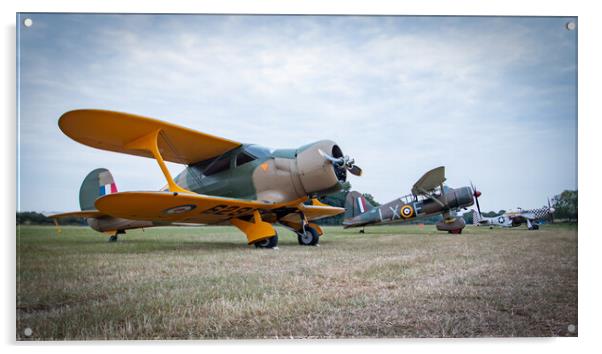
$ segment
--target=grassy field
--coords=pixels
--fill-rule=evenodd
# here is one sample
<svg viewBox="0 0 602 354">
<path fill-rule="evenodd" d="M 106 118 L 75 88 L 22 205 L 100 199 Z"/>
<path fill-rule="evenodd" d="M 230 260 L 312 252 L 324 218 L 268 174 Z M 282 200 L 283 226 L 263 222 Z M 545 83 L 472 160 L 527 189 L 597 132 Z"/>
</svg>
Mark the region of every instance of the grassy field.
<svg viewBox="0 0 602 354">
<path fill-rule="evenodd" d="M 53 227 L 26 226 L 18 228 L 17 255 L 17 339 L 169 339 L 399 337 L 550 336 L 575 336 L 577 331 L 569 331 L 569 325 L 577 325 L 577 231 L 575 227 L 544 226 L 537 232 L 522 228 L 505 230 L 467 227 L 461 236 L 438 233 L 433 226 L 420 227 L 408 225 L 370 228 L 362 235 L 355 229 L 328 228 L 318 247 L 301 247 L 291 231 L 279 229 L 279 250 L 261 250 L 246 245 L 244 236 L 232 227 L 164 228 L 130 231 L 116 243 L 107 243 L 104 235 L 83 227 L 64 227 L 58 236 Z M 31 328 L 31 336 L 23 335 L 26 328 Z"/>
</svg>

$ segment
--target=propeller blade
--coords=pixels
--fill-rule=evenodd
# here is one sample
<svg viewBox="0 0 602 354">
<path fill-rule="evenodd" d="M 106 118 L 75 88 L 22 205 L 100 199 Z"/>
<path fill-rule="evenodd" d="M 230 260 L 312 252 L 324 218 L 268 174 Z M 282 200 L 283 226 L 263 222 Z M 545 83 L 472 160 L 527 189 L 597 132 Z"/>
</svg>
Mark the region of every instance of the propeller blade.
<svg viewBox="0 0 602 354">
<path fill-rule="evenodd" d="M 328 154 L 324 152 L 320 149 L 318 149 L 318 151 L 322 157 L 323 157 L 330 161 L 331 163 L 339 165 L 342 165 L 343 163 L 344 162 L 342 157 L 337 159 Z"/>
<path fill-rule="evenodd" d="M 550 222 L 553 223 L 554 223 L 554 213 L 555 211 L 551 204 L 550 198 L 548 197 L 548 209 L 550 217 Z"/>
<path fill-rule="evenodd" d="M 478 199 L 481 194 L 481 192 L 479 192 L 473 184 L 472 181 L 470 181 L 471 187 L 473 191 L 473 195 L 475 199 L 476 204 L 479 215 L 479 217 L 482 217 L 482 215 L 479 202 Z"/>
<path fill-rule="evenodd" d="M 355 165 L 355 160 L 346 155 L 342 157 L 336 158 L 324 152 L 320 149 L 318 149 L 319 154 L 329 161 L 335 166 L 339 168 L 344 168 L 354 175 L 358 176 L 362 176 L 362 170 L 359 166 Z"/>
<path fill-rule="evenodd" d="M 357 176 L 361 176 L 363 172 L 361 168 L 356 165 L 353 165 L 349 170 L 350 173 Z"/>
</svg>

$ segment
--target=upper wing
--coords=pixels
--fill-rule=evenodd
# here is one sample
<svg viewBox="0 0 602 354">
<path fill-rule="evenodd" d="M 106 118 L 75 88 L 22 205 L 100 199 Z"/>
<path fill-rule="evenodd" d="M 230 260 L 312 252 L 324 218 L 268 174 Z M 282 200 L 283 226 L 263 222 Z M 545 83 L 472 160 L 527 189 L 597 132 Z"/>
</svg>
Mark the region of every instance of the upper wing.
<svg viewBox="0 0 602 354">
<path fill-rule="evenodd" d="M 98 210 L 112 216 L 135 220 L 142 220 L 210 224 L 219 223 L 233 218 L 251 214 L 255 210 L 270 210 L 288 206 L 293 207 L 303 202 L 304 198 L 286 203 L 273 203 L 212 196 L 196 194 L 161 192 L 121 192 L 103 196 L 96 200 L 95 205 Z"/>
<path fill-rule="evenodd" d="M 56 219 L 66 217 L 72 217 L 91 218 L 95 218 L 100 217 L 108 215 L 97 210 L 87 210 L 85 211 L 81 211 L 69 212 L 57 214 L 49 215 L 48 217 Z"/>
<path fill-rule="evenodd" d="M 160 130 L 158 142 L 159 149 L 164 160 L 184 164 L 190 164 L 218 156 L 241 145 L 237 142 L 203 133 L 176 125 L 145 117 L 124 113 L 102 110 L 94 110 L 86 109 L 71 111 L 63 114 L 59 120 L 59 127 L 65 134 L 78 142 L 95 148 L 146 157 L 153 157 L 152 153 L 146 150 L 139 150 L 124 147 L 129 143 L 134 141 L 155 131 Z"/>
<path fill-rule="evenodd" d="M 416 195 L 424 193 L 432 190 L 439 186 L 446 180 L 445 175 L 445 166 L 440 166 L 429 171 L 422 176 L 414 185 L 412 189 L 412 194 Z"/>
</svg>

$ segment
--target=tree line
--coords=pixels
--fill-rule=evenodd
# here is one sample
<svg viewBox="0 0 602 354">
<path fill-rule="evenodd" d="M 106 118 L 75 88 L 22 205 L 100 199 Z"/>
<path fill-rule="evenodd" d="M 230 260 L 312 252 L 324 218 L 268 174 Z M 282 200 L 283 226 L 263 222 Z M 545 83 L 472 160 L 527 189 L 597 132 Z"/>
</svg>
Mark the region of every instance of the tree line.
<svg viewBox="0 0 602 354">
<path fill-rule="evenodd" d="M 577 221 L 578 217 L 578 191 L 565 190 L 551 199 L 551 203 L 555 210 L 554 216 L 555 220 L 573 222 Z M 34 212 L 17 212 L 16 217 L 16 223 L 20 225 L 26 224 L 43 225 L 50 225 L 54 224 L 54 220 L 40 213 Z M 320 198 L 320 202 L 333 206 L 344 208 L 347 194 L 351 189 L 351 184 L 344 181 L 342 190 L 336 193 L 326 196 Z M 341 225 L 344 217 L 344 214 L 334 216 L 318 220 L 318 224 L 325 225 Z M 85 219 L 77 217 L 67 217 L 60 220 L 61 225 L 86 225 Z M 442 219 L 441 215 L 435 215 L 430 217 L 417 220 L 412 223 L 434 224 L 438 222 Z M 504 214 L 506 210 L 501 210 L 497 212 L 493 211 L 483 212 L 482 215 L 486 217 L 492 217 Z M 369 203 L 375 206 L 380 205 L 370 193 L 364 193 L 363 195 Z M 472 224 L 472 212 L 466 212 L 462 216 L 467 224 Z"/>
</svg>

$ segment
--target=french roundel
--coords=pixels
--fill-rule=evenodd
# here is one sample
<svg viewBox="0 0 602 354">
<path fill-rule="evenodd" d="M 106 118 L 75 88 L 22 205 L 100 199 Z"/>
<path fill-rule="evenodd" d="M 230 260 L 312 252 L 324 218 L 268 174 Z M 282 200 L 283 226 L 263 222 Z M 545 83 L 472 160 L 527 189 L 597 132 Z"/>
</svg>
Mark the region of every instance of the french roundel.
<svg viewBox="0 0 602 354">
<path fill-rule="evenodd" d="M 403 206 L 402 207 L 400 213 L 403 218 L 406 219 L 412 217 L 414 214 L 414 209 L 409 205 L 405 205 Z"/>
</svg>

